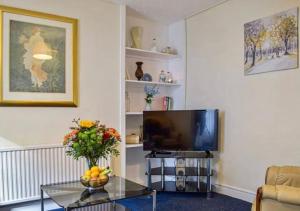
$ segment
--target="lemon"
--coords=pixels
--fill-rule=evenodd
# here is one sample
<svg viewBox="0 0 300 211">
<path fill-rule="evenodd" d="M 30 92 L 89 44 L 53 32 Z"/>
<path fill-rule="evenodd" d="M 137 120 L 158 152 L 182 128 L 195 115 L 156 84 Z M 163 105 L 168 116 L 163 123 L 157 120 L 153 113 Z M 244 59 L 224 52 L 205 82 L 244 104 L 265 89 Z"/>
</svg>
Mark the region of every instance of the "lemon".
<svg viewBox="0 0 300 211">
<path fill-rule="evenodd" d="M 98 177 L 99 175 L 99 171 L 95 171 L 91 173 L 91 177 L 94 178 Z"/>
<path fill-rule="evenodd" d="M 88 170 L 85 172 L 85 176 L 91 176 L 91 173 L 93 173 L 89 170 Z"/>
<path fill-rule="evenodd" d="M 90 176 L 83 176 L 83 178 L 82 176 L 83 180 L 88 181 L 90 180 Z"/>
</svg>

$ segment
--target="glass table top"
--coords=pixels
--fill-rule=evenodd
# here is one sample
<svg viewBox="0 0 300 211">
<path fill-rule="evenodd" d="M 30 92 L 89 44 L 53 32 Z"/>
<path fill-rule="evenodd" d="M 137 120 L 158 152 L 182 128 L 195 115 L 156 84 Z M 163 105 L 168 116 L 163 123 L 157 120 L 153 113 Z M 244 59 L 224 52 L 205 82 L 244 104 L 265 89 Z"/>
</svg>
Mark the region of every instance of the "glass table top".
<svg viewBox="0 0 300 211">
<path fill-rule="evenodd" d="M 151 189 L 150 191 L 147 187 L 117 176 L 112 176 L 114 177 L 110 177 L 109 182 L 105 185 L 103 189 L 91 191 L 82 185 L 79 181 L 54 184 L 46 185 L 42 185 L 41 188 L 46 194 L 60 206 L 64 208 L 76 208 L 95 205 L 105 203 L 111 202 L 116 200 L 134 197 L 153 194 Z"/>
</svg>

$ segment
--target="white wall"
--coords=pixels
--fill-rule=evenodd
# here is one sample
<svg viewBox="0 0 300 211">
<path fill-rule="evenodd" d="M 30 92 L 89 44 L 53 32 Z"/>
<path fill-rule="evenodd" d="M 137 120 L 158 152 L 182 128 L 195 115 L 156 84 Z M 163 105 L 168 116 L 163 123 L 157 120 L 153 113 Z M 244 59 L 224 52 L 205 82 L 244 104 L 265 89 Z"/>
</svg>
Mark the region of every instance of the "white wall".
<svg viewBox="0 0 300 211">
<path fill-rule="evenodd" d="M 300 0 L 231 0 L 216 7 L 187 19 L 187 108 L 218 108 L 222 111 L 221 148 L 216 166 L 218 173 L 216 182 L 226 187 L 231 186 L 240 190 L 254 192 L 259 185 L 263 184 L 266 167 L 272 165 L 300 165 L 300 132 L 299 128 L 300 110 L 300 73 L 299 69 L 267 73 L 249 76 L 244 76 L 243 67 L 244 51 L 243 47 L 244 37 L 243 25 L 250 21 L 292 8 L 300 6 Z"/>
<path fill-rule="evenodd" d="M 181 86 L 171 90 L 173 98 L 177 100 L 174 100 L 173 110 L 180 110 L 185 109 L 186 104 L 185 106 L 186 78 L 186 22 L 183 20 L 170 24 L 169 27 L 169 46 L 176 48 L 177 52 L 178 52 L 179 58 L 171 60 L 168 65 L 169 65 L 168 70 L 172 73 L 173 79 L 177 81 L 178 84 L 181 84 Z"/>
<path fill-rule="evenodd" d="M 78 42 L 79 48 L 78 60 L 79 70 L 79 105 L 77 108 L 47 107 L 0 107 L 0 148 L 20 146 L 38 145 L 61 144 L 65 133 L 67 132 L 73 118 L 79 117 L 89 119 L 97 119 L 110 126 L 119 128 L 120 124 L 120 53 L 120 6 L 97 0 L 25 0 L 0 0 L 0 4 L 10 6 L 65 16 L 79 19 L 79 38 Z"/>
</svg>

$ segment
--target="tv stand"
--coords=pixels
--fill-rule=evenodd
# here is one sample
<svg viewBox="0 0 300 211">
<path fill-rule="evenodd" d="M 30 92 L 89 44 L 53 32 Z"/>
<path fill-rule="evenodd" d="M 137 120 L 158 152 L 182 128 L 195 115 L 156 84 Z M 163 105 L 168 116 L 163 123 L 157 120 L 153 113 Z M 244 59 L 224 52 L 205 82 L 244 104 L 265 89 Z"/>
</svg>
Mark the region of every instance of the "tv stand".
<svg viewBox="0 0 300 211">
<path fill-rule="evenodd" d="M 206 193 L 208 198 L 210 198 L 212 192 L 211 177 L 213 176 L 213 172 L 211 169 L 211 161 L 214 155 L 210 152 L 173 152 L 166 154 L 151 153 L 146 155 L 145 157 L 147 161 L 147 173 L 146 171 L 147 178 L 147 182 L 148 188 L 154 189 L 158 191 L 173 192 L 178 191 L 175 181 L 166 181 L 166 176 L 172 176 L 176 178 L 180 176 L 185 178 L 185 189 L 180 192 L 199 192 Z M 168 158 L 181 159 L 186 158 L 195 160 L 195 166 L 184 166 L 184 175 L 178 173 L 175 166 L 166 166 L 164 160 Z M 160 159 L 160 167 L 152 168 L 152 159 Z M 160 176 L 160 182 L 152 182 L 152 176 Z"/>
<path fill-rule="evenodd" d="M 172 154 L 172 152 L 164 151 L 151 151 L 151 153 L 150 154 L 154 156 L 161 154 L 162 155 L 167 155 Z"/>
</svg>

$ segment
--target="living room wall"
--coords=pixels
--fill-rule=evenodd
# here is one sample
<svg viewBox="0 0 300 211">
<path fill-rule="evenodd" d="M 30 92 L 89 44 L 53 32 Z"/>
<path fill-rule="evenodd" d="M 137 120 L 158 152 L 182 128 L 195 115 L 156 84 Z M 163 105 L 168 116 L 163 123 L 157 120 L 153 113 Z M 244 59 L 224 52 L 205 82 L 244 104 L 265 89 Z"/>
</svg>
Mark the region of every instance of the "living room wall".
<svg viewBox="0 0 300 211">
<path fill-rule="evenodd" d="M 25 0 L 0 0 L 1 5 L 11 6 L 21 8 L 76 18 L 79 20 L 79 36 L 78 43 L 79 51 L 78 56 L 79 78 L 79 106 L 75 108 L 51 107 L 0 107 L 0 149 L 11 147 L 61 144 L 64 136 L 72 122 L 73 118 L 92 119 L 98 119 L 110 126 L 120 128 L 120 6 L 102 1 L 96 0 Z"/>
<path fill-rule="evenodd" d="M 230 0 L 220 5 L 187 19 L 187 108 L 193 109 L 204 108 L 219 108 L 221 112 L 221 138 L 220 151 L 217 155 L 216 164 L 217 174 L 216 181 L 217 187 L 222 188 L 253 197 L 257 187 L 264 183 L 264 176 L 267 167 L 271 165 L 300 165 L 300 132 L 299 128 L 300 110 L 300 70 L 296 69 L 246 76 L 244 74 L 244 24 L 254 20 L 296 7 L 300 6 L 300 0 Z"/>
</svg>

